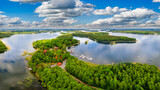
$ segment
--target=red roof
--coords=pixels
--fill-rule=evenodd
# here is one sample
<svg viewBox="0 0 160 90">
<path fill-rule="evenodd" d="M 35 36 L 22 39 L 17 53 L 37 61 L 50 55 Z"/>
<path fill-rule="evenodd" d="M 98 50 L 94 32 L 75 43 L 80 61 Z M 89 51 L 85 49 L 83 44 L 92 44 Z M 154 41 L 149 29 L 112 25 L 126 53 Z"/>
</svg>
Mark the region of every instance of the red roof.
<svg viewBox="0 0 160 90">
<path fill-rule="evenodd" d="M 59 47 L 55 47 L 53 48 L 57 50 L 58 48 Z"/>
<path fill-rule="evenodd" d="M 60 62 L 58 62 L 57 65 L 60 66 L 63 64 Z"/>
<path fill-rule="evenodd" d="M 46 50 L 42 51 L 45 53 L 48 51 Z"/>
</svg>

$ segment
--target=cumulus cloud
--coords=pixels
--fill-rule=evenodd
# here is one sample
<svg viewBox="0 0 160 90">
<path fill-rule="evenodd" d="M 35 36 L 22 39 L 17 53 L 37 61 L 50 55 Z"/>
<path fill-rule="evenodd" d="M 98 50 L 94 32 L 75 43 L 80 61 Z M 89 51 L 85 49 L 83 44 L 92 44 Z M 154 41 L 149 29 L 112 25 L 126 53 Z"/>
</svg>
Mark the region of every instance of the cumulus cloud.
<svg viewBox="0 0 160 90">
<path fill-rule="evenodd" d="M 117 7 L 112 8 L 109 6 L 104 9 L 97 9 L 92 13 L 95 15 L 111 15 L 115 14 L 129 10 L 125 8 L 121 8 Z"/>
<path fill-rule="evenodd" d="M 93 7 L 95 6 L 89 3 L 84 4 L 84 3 L 79 0 L 57 0 L 59 1 L 55 0 L 50 0 L 52 1 L 42 2 L 42 5 L 38 7 L 35 11 L 35 13 L 39 13 L 39 17 L 46 17 L 43 21 L 50 24 L 54 24 L 66 22 L 63 20 L 66 20 L 70 18 L 81 16 L 81 15 L 86 14 L 92 11 L 93 11 Z M 72 23 L 67 23 L 70 24 L 74 24 Z"/>
<path fill-rule="evenodd" d="M 6 22 L 9 24 L 21 24 L 22 22 L 20 18 L 19 17 L 16 17 L 12 18 L 7 18 Z"/>
<path fill-rule="evenodd" d="M 11 0 L 9 1 L 18 2 L 29 3 L 38 2 L 49 1 L 47 0 Z"/>
<path fill-rule="evenodd" d="M 11 18 L 5 15 L 0 14 L 0 29 L 2 27 L 6 27 L 6 28 L 14 26 L 12 27 L 17 27 L 20 26 L 18 27 L 31 25 L 30 22 L 21 20 L 19 17 L 13 17 Z"/>
<path fill-rule="evenodd" d="M 77 22 L 78 21 L 73 18 L 76 17 L 83 15 L 88 15 L 95 9 L 92 9 L 96 6 L 89 3 L 85 3 L 79 0 L 9 0 L 12 1 L 16 2 L 29 3 L 40 2 L 43 4 L 36 8 L 35 13 L 36 13 L 40 14 L 37 16 L 41 17 L 45 17 L 45 19 L 44 19 L 40 22 L 35 21 L 31 22 L 23 21 L 19 18 L 15 17 L 13 18 L 8 18 L 8 22 L 5 22 L 5 26 L 8 25 L 8 26 L 12 26 L 16 24 L 20 26 L 26 26 L 34 28 L 35 27 L 39 28 L 52 27 L 62 27 L 69 26 Z M 3 17 L 1 14 L 0 18 L 5 17 L 5 14 Z M 4 19 L 3 21 L 3 27 L 4 25 Z M 0 24 L 2 25 L 1 21 L 2 21 L 1 19 Z"/>
<path fill-rule="evenodd" d="M 38 16 L 41 17 L 46 17 L 40 22 L 34 21 L 32 22 L 20 20 L 22 19 L 18 17 L 12 17 L 12 18 L 2 14 L 4 14 L 4 12 L 0 11 L 0 28 L 104 28 L 109 27 L 107 28 L 118 27 L 118 26 L 121 27 L 131 26 L 138 27 L 152 27 L 154 26 L 159 27 L 160 25 L 160 18 L 156 19 L 158 20 L 152 19 L 154 16 L 158 17 L 157 13 L 152 10 L 151 10 L 144 8 L 139 8 L 132 10 L 127 9 L 125 8 L 113 7 L 109 7 L 109 6 L 104 9 L 98 9 L 94 10 L 95 5 L 89 3 L 85 3 L 80 0 L 9 0 L 14 2 L 29 3 L 33 3 L 40 2 L 43 4 L 36 8 L 35 13 L 38 13 Z M 74 24 L 78 21 L 73 18 L 78 17 L 84 15 L 89 15 L 92 13 L 95 15 L 112 15 L 112 17 L 103 19 L 99 19 L 89 24 L 78 24 L 80 25 Z M 153 0 L 153 2 L 160 2 L 160 0 Z"/>
<path fill-rule="evenodd" d="M 77 22 L 77 20 L 71 19 L 66 19 L 68 20 L 64 20 L 63 23 L 68 24 L 72 24 L 76 22 Z"/>
<path fill-rule="evenodd" d="M 0 11 L 0 14 L 5 13 L 2 11 Z"/>
<path fill-rule="evenodd" d="M 160 0 L 153 0 L 153 2 L 160 2 Z"/>
<path fill-rule="evenodd" d="M 108 25 L 123 25 L 134 24 L 139 23 L 139 20 L 147 19 L 151 19 L 153 16 L 157 14 L 157 13 L 152 10 L 151 10 L 144 8 L 138 8 L 136 9 L 127 11 L 119 13 L 120 14 L 115 14 L 113 17 L 104 19 L 100 19 L 96 21 L 95 21 L 88 25 L 98 25 L 102 26 L 105 25 L 103 26 Z"/>
<path fill-rule="evenodd" d="M 160 16 L 158 19 L 154 20 L 149 20 L 142 24 L 139 25 L 141 26 L 154 27 L 159 27 L 160 25 Z"/>
</svg>

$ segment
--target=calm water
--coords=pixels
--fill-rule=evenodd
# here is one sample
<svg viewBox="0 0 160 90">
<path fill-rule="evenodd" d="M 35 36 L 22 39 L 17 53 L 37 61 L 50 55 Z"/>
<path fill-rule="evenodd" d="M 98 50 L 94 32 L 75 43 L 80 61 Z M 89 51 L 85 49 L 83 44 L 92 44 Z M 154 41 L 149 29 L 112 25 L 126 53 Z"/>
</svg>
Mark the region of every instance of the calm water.
<svg viewBox="0 0 160 90">
<path fill-rule="evenodd" d="M 58 33 L 52 33 L 54 34 L 46 33 L 42 33 L 40 34 L 28 34 L 14 35 L 8 38 L 1 39 L 5 44 L 11 48 L 11 49 L 6 52 L 2 54 L 0 54 L 0 90 L 16 90 L 19 88 L 16 88 L 17 84 L 18 81 L 22 81 L 26 76 L 27 75 L 26 71 L 27 72 L 26 68 L 25 59 L 22 55 L 25 50 L 30 51 L 28 52 L 33 52 L 34 50 L 32 46 L 32 42 L 38 40 L 45 39 L 49 39 L 57 37 L 60 34 Z M 31 88 L 33 90 L 37 90 L 42 89 L 38 86 L 36 85 Z"/>
<path fill-rule="evenodd" d="M 156 65 L 160 67 L 160 35 L 145 35 L 127 34 L 115 33 L 111 33 L 111 35 L 120 36 L 124 36 L 133 37 L 137 39 L 137 43 L 132 43 L 128 44 L 126 43 L 114 45 L 99 44 L 87 38 L 73 37 L 75 38 L 81 41 L 81 42 L 78 46 L 74 47 L 74 50 L 73 55 L 81 59 L 83 58 L 78 57 L 83 54 L 84 55 L 92 58 L 94 59 L 90 62 L 101 64 L 107 64 L 123 62 L 139 62 L 151 64 Z M 25 50 L 30 51 L 28 52 L 33 52 L 34 50 L 32 46 L 32 42 L 37 40 L 54 38 L 61 34 L 57 33 L 52 34 L 48 33 L 42 33 L 40 34 L 28 34 L 14 35 L 8 38 L 5 38 L 1 40 L 8 45 L 11 49 L 6 52 L 2 54 L 0 54 L 0 90 L 18 90 L 22 89 L 29 90 L 43 90 L 43 88 L 41 88 L 39 84 L 35 84 L 35 85 L 29 88 L 20 88 L 19 85 L 17 89 L 17 82 L 22 80 L 29 74 L 25 73 L 27 72 L 26 68 L 25 59 L 22 55 Z M 86 45 L 85 46 L 85 41 L 89 40 L 88 41 L 90 42 Z M 89 61 L 87 60 L 85 59 L 85 61 Z"/>
<path fill-rule="evenodd" d="M 129 34 L 115 33 L 111 33 L 111 35 L 120 36 L 124 36 L 136 38 L 138 41 L 135 43 L 123 43 L 115 45 L 98 44 L 97 42 L 90 40 L 87 38 L 73 37 L 81 41 L 80 45 L 76 46 L 74 49 L 73 55 L 77 57 L 82 60 L 79 56 L 83 54 L 85 56 L 93 58 L 93 59 L 91 62 L 99 64 L 109 64 L 123 62 L 138 62 L 151 64 L 156 65 L 160 67 L 160 35 L 143 35 Z M 86 45 L 85 46 L 85 41 L 87 40 L 90 42 Z M 85 59 L 83 60 L 87 61 L 89 60 Z"/>
</svg>

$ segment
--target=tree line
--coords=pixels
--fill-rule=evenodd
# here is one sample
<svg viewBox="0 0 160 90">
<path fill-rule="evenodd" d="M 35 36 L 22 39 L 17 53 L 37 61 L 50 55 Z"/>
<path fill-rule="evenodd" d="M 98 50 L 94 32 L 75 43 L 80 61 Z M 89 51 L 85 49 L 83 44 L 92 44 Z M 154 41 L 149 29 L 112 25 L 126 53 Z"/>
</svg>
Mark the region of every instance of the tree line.
<svg viewBox="0 0 160 90">
<path fill-rule="evenodd" d="M 28 61 L 29 66 L 32 68 L 32 72 L 35 73 L 35 74 L 40 81 L 42 86 L 45 87 L 46 87 L 50 90 L 95 90 L 92 88 L 87 86 L 77 82 L 77 81 L 70 76 L 70 74 L 65 71 L 61 68 L 57 66 L 51 68 L 51 65 L 56 63 L 58 62 L 62 62 L 66 59 L 71 56 L 69 52 L 66 51 L 66 47 L 68 47 L 76 44 L 80 41 L 73 39 L 73 35 L 63 35 L 54 39 L 48 40 L 40 40 L 33 43 L 33 47 L 38 50 L 32 54 L 31 60 Z"/>
<path fill-rule="evenodd" d="M 0 38 L 10 37 L 10 36 L 14 34 L 10 32 L 0 32 Z"/>
<path fill-rule="evenodd" d="M 48 67 L 44 68 L 42 67 L 38 68 L 37 73 L 39 77 L 39 80 L 41 80 L 41 84 L 43 87 L 47 87 L 48 90 L 95 90 L 92 88 L 87 86 L 80 83 L 79 83 L 74 79 L 65 71 L 60 67 L 56 66 L 52 68 L 46 68 Z"/>
<path fill-rule="evenodd" d="M 153 65 L 144 64 L 138 63 L 134 64 L 130 63 L 123 63 L 112 65 L 100 65 L 93 67 L 89 66 L 86 62 L 78 60 L 78 59 L 72 56 L 71 57 L 67 59 L 66 69 L 69 73 L 78 78 L 84 82 L 92 86 L 93 86 L 109 90 L 159 90 L 160 88 L 160 72 L 157 66 Z"/>
<path fill-rule="evenodd" d="M 71 34 L 74 36 L 85 37 L 98 42 L 99 43 L 107 43 L 105 44 L 113 42 L 121 43 L 136 42 L 136 39 L 134 38 L 130 38 L 122 36 L 112 36 L 107 33 L 99 32 L 78 32 Z"/>
<path fill-rule="evenodd" d="M 7 52 L 7 48 L 5 44 L 1 41 L 0 42 L 0 53 L 4 53 L 6 50 Z"/>
<path fill-rule="evenodd" d="M 60 90 L 66 89 L 85 90 L 89 90 L 93 88 L 91 88 L 78 83 L 67 73 L 69 73 L 89 85 L 108 90 L 159 90 L 160 88 L 160 72 L 157 66 L 145 64 L 138 63 L 134 64 L 130 63 L 123 63 L 111 65 L 91 65 L 91 63 L 87 63 L 83 61 L 82 61 L 75 57 L 70 55 L 70 53 L 66 51 L 66 47 L 69 47 L 78 43 L 80 41 L 73 39 L 73 36 L 69 34 L 65 34 L 54 39 L 48 40 L 40 40 L 33 43 L 33 47 L 38 50 L 33 54 L 33 55 L 29 61 L 28 63 L 37 77 L 38 77 L 44 87 L 46 87 L 51 90 L 56 89 L 62 89 Z M 59 67 L 58 66 L 54 67 L 51 68 L 52 63 L 55 63 L 64 61 L 65 59 L 67 60 L 65 69 L 66 68 L 67 72 L 66 72 Z"/>
</svg>

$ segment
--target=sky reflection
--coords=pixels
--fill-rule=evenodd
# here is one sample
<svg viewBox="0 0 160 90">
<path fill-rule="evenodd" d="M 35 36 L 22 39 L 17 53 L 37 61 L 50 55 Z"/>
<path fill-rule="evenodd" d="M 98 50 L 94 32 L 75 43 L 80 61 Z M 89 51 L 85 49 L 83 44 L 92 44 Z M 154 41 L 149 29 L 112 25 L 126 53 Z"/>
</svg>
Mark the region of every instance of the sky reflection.
<svg viewBox="0 0 160 90">
<path fill-rule="evenodd" d="M 10 47 L 10 50 L 2 54 L 0 54 L 0 90 L 7 90 L 12 87 L 14 87 L 17 83 L 19 81 L 23 80 L 25 78 L 26 74 L 26 68 L 25 59 L 22 55 L 25 50 L 30 51 L 28 52 L 33 52 L 34 50 L 32 46 L 32 42 L 38 40 L 45 39 L 49 39 L 57 37 L 57 36 L 61 34 L 57 33 L 52 33 L 54 34 L 46 33 L 42 33 L 40 34 L 26 34 L 14 35 L 8 38 L 1 39 L 6 45 Z"/>
<path fill-rule="evenodd" d="M 83 54 L 84 55 L 88 57 L 92 57 L 93 59 L 94 60 L 90 62 L 92 62 L 100 64 L 107 64 L 123 62 L 138 62 L 151 64 L 156 65 L 160 67 L 160 35 L 142 35 L 132 34 L 114 33 L 109 33 L 112 35 L 119 36 L 123 36 L 132 37 L 137 39 L 137 42 L 135 43 L 121 43 L 116 45 L 98 44 L 97 42 L 93 41 L 90 40 L 88 44 L 86 45 L 85 46 L 85 41 L 90 39 L 85 38 L 75 37 L 77 39 L 81 41 L 81 44 L 76 47 L 75 46 L 75 50 L 74 54 L 79 56 Z M 85 61 L 87 61 L 86 59 Z"/>
</svg>

